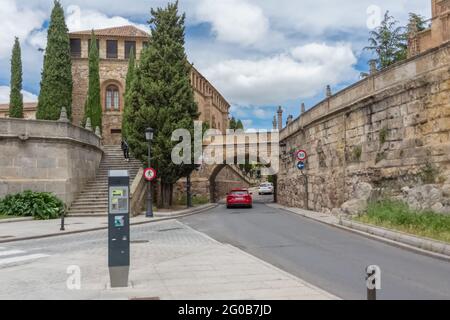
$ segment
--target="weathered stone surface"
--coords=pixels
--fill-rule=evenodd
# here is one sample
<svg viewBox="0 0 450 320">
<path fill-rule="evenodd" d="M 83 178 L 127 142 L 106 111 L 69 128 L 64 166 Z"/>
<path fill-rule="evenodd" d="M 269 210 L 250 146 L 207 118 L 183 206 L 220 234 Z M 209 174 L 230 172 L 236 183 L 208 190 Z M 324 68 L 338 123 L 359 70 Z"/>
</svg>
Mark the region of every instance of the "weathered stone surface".
<svg viewBox="0 0 450 320">
<path fill-rule="evenodd" d="M 357 215 L 363 212 L 364 212 L 367 207 L 367 201 L 362 199 L 353 199 L 344 203 L 341 207 L 343 213 L 351 215 Z"/>
<path fill-rule="evenodd" d="M 438 49 L 378 73 L 372 77 L 367 78 L 336 94 L 307 111 L 299 118 L 293 121 L 280 132 L 280 138 L 287 146 L 285 152 L 281 154 L 280 171 L 278 175 L 277 199 L 283 205 L 306 208 L 317 210 L 337 208 L 350 199 L 358 198 L 367 199 L 370 190 L 369 185 L 383 189 L 385 194 L 396 196 L 412 192 L 410 202 L 415 207 L 425 207 L 429 208 L 439 202 L 447 208 L 447 200 L 442 196 L 450 191 L 442 185 L 450 185 L 450 114 L 449 110 L 450 82 L 450 43 Z M 423 174 L 427 164 L 431 164 L 440 171 L 437 181 L 448 180 L 444 184 L 417 192 L 402 188 L 407 186 L 413 188 L 421 184 Z M 308 151 L 308 187 L 306 191 L 301 172 L 296 169 L 296 162 L 291 150 L 303 149 Z M 359 183 L 368 183 L 361 188 L 357 187 Z"/>
<path fill-rule="evenodd" d="M 368 183 L 362 182 L 355 185 L 354 196 L 355 199 L 360 199 L 365 200 L 367 201 L 371 196 L 372 191 L 373 189 L 371 185 Z"/>
<path fill-rule="evenodd" d="M 8 132 L 0 133 L 0 148 L 10 161 L 1 161 L 8 166 L 0 165 L 0 199 L 7 194 L 17 193 L 27 190 L 46 192 L 53 192 L 69 205 L 88 180 L 94 178 L 102 156 L 100 140 L 95 134 L 84 129 L 70 124 L 56 121 L 46 121 L 15 119 L 0 119 L 0 128 L 8 128 Z M 26 133 L 32 138 L 25 141 L 20 141 L 19 136 Z"/>
</svg>

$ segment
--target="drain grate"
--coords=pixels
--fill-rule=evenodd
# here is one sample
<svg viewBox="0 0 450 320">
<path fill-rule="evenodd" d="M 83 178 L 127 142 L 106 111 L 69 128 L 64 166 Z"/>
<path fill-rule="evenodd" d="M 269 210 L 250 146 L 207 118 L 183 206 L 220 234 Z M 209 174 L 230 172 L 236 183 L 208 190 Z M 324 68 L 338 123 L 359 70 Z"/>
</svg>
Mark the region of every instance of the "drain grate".
<svg viewBox="0 0 450 320">
<path fill-rule="evenodd" d="M 128 299 L 131 300 L 142 301 L 151 300 L 161 300 L 160 297 L 135 297 L 133 298 Z"/>
<path fill-rule="evenodd" d="M 182 230 L 184 228 L 175 227 L 177 228 L 162 229 L 157 231 L 160 232 L 165 232 L 178 230 Z"/>
<path fill-rule="evenodd" d="M 149 243 L 149 240 L 132 240 L 134 241 L 130 241 L 130 243 L 135 244 L 140 244 Z"/>
</svg>

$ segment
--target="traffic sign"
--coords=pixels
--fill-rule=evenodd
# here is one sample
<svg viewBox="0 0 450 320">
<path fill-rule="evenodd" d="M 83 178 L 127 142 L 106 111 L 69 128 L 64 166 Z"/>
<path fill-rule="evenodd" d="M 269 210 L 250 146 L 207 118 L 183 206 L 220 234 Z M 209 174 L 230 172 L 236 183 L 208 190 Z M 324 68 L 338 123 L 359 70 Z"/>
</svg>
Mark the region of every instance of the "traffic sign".
<svg viewBox="0 0 450 320">
<path fill-rule="evenodd" d="M 304 170 L 305 168 L 305 163 L 303 161 L 299 161 L 297 164 L 297 168 L 300 170 Z"/>
<path fill-rule="evenodd" d="M 156 177 L 156 170 L 152 168 L 146 168 L 144 171 L 144 178 L 148 181 L 153 181 Z"/>
<path fill-rule="evenodd" d="M 299 161 L 305 161 L 307 158 L 307 152 L 304 150 L 300 150 L 296 152 L 296 156 Z"/>
</svg>

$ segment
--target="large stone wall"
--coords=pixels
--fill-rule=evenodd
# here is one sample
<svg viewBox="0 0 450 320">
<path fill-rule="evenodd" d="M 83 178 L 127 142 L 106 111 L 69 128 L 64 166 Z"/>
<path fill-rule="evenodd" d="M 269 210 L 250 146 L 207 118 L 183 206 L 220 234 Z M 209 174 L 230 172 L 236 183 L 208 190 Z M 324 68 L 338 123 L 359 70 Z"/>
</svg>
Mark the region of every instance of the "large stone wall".
<svg viewBox="0 0 450 320">
<path fill-rule="evenodd" d="M 325 100 L 305 113 L 280 132 L 281 140 L 287 144 L 282 150 L 280 170 L 278 176 L 277 201 L 285 205 L 320 210 L 338 208 L 351 197 L 358 182 L 367 182 L 380 190 L 399 192 L 402 187 L 425 183 L 422 178 L 427 165 L 438 169 L 436 176 L 436 183 L 447 181 L 450 175 L 450 45 L 448 44 L 374 74 Z M 294 151 L 299 148 L 307 150 L 309 154 L 308 167 L 306 171 L 308 178 L 308 196 L 306 192 L 305 179 L 297 168 Z"/>
<path fill-rule="evenodd" d="M 65 123 L 53 121 L 12 119 L 0 119 L 0 199 L 8 194 L 18 193 L 27 190 L 42 192 L 52 192 L 69 205 L 81 190 L 87 181 L 95 177 L 96 171 L 99 166 L 103 154 L 99 137 L 87 130 Z"/>
</svg>

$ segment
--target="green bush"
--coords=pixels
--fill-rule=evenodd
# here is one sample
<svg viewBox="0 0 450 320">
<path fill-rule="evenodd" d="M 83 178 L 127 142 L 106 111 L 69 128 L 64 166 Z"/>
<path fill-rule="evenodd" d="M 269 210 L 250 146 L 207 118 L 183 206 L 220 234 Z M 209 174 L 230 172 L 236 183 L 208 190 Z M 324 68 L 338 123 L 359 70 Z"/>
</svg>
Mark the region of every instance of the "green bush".
<svg viewBox="0 0 450 320">
<path fill-rule="evenodd" d="M 43 193 L 28 191 L 25 192 L 13 195 L 7 195 L 4 199 L 0 200 L 0 214 L 9 216 L 32 217 L 37 220 L 45 220 L 59 218 L 65 207 L 63 202 L 51 193 Z"/>
<path fill-rule="evenodd" d="M 450 242 L 450 216 L 441 215 L 431 211 L 416 211 L 409 208 L 407 204 L 399 201 L 385 200 L 381 200 L 381 201 L 370 203 L 367 210 L 367 214 L 356 219 L 359 221 L 384 227 L 396 229 L 404 232 L 436 239 L 438 240 Z"/>
</svg>

